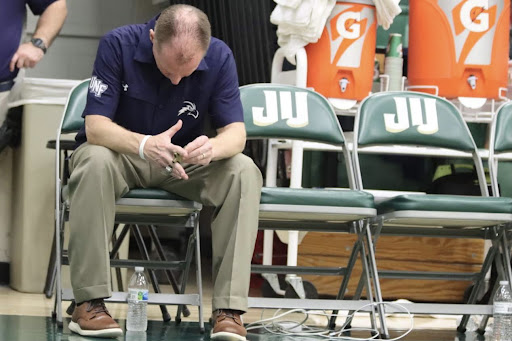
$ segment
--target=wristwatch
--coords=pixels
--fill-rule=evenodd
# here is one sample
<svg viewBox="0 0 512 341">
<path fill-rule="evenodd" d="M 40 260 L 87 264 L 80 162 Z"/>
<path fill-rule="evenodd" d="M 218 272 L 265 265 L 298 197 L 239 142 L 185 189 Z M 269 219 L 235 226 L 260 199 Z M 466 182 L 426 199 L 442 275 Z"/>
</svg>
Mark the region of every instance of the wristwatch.
<svg viewBox="0 0 512 341">
<path fill-rule="evenodd" d="M 39 38 L 32 38 L 30 42 L 36 47 L 40 48 L 43 52 L 44 53 L 46 53 L 47 49 L 47 48 L 43 40 Z"/>
</svg>

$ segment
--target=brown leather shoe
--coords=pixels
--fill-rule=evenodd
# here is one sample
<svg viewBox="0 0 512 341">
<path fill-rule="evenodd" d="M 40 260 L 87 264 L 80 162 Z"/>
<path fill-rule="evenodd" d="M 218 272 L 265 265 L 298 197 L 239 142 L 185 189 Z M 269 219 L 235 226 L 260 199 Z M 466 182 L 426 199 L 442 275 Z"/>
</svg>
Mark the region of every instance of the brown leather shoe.
<svg viewBox="0 0 512 341">
<path fill-rule="evenodd" d="M 110 315 L 104 303 L 103 299 L 96 299 L 94 300 L 88 301 L 76 306 L 72 315 L 72 319 L 69 325 L 69 329 L 74 332 L 84 336 L 101 337 L 110 337 L 114 338 L 123 335 L 123 331 Z"/>
<path fill-rule="evenodd" d="M 247 332 L 244 326 L 239 312 L 235 310 L 221 309 L 213 312 L 212 317 L 213 328 L 211 332 L 211 340 L 234 341 L 243 341 L 247 340 L 246 338 Z"/>
</svg>

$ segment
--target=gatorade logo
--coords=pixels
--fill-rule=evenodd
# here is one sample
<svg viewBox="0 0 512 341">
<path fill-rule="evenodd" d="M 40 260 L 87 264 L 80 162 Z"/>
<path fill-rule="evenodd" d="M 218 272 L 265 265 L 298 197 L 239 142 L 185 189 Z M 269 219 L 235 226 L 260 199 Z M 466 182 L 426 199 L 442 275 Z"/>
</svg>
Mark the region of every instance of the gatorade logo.
<svg viewBox="0 0 512 341">
<path fill-rule="evenodd" d="M 488 0 L 470 0 L 460 3 L 453 11 L 459 11 L 460 24 L 470 31 L 475 32 L 486 32 L 489 28 L 489 13 L 484 11 L 488 11 L 489 7 Z"/>
<path fill-rule="evenodd" d="M 353 67 L 359 67 L 364 38 L 368 25 L 373 23 L 366 16 L 370 13 L 363 12 L 366 7 L 362 5 L 353 4 L 355 5 L 336 5 L 329 18 L 327 25 L 326 25 L 330 40 L 331 53 L 330 58 L 331 63 L 338 66 Z"/>
<path fill-rule="evenodd" d="M 258 126 L 267 126 L 276 123 L 279 119 L 286 120 L 287 125 L 291 127 L 298 128 L 306 126 L 309 124 L 308 115 L 307 92 L 295 92 L 295 111 L 292 102 L 292 93 L 289 91 L 279 91 L 279 106 L 278 103 L 277 91 L 264 91 L 266 107 L 252 107 L 253 123 Z M 294 112 L 296 116 L 294 118 Z"/>
<path fill-rule="evenodd" d="M 343 38 L 352 39 L 356 39 L 360 37 L 361 25 L 361 13 L 357 12 L 347 11 L 348 12 L 341 13 L 338 18 L 336 22 L 336 27 L 337 31 Z"/>
<path fill-rule="evenodd" d="M 439 130 L 436 105 L 436 100 L 433 98 L 424 98 L 423 102 L 425 110 L 425 121 L 423 117 L 422 99 L 418 98 L 409 98 L 410 113 L 407 104 L 407 98 L 401 97 L 394 97 L 397 113 L 384 113 L 385 129 L 391 133 L 399 133 L 413 126 L 417 126 L 417 131 L 421 134 L 428 135 L 436 133 Z"/>
<path fill-rule="evenodd" d="M 497 5 L 489 6 L 489 0 L 464 0 L 455 6 L 452 11 L 453 27 L 456 37 L 456 41 L 457 56 L 459 61 L 464 61 L 465 64 L 481 64 L 482 62 L 478 60 L 474 60 L 470 57 L 471 53 L 475 46 L 496 23 L 497 13 Z"/>
</svg>

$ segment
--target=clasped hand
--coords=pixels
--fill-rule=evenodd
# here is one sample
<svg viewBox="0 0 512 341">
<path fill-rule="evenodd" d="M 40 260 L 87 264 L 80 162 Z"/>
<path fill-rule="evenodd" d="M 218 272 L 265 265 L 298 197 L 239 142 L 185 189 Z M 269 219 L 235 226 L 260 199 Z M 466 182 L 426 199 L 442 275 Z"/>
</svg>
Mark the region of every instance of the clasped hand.
<svg viewBox="0 0 512 341">
<path fill-rule="evenodd" d="M 192 164 L 207 165 L 212 161 L 213 155 L 213 150 L 212 145 L 208 137 L 203 135 L 198 137 L 183 148 L 172 143 L 172 139 L 177 132 L 181 129 L 183 123 L 180 119 L 176 124 L 166 131 L 158 135 L 151 136 L 146 142 L 144 150 L 144 154 L 148 160 L 157 164 L 168 171 L 171 175 L 181 179 L 189 179 L 182 164 Z"/>
</svg>

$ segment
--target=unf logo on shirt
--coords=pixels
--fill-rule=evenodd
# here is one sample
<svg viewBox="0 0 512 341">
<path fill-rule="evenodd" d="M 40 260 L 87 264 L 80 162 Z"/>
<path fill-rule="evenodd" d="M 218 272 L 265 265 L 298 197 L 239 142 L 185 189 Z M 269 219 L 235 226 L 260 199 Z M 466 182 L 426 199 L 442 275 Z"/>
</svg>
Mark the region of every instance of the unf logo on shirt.
<svg viewBox="0 0 512 341">
<path fill-rule="evenodd" d="M 99 79 L 95 76 L 93 76 L 90 81 L 89 88 L 89 92 L 94 94 L 96 98 L 97 97 L 101 97 L 102 93 L 103 93 L 107 90 L 108 86 L 108 85 L 103 83 L 103 81 Z"/>
<path fill-rule="evenodd" d="M 199 111 L 197 109 L 195 104 L 189 101 L 184 101 L 184 103 L 183 107 L 179 110 L 178 115 L 179 116 L 185 113 L 188 113 L 186 114 L 193 117 L 196 119 L 197 119 L 199 115 Z"/>
</svg>

